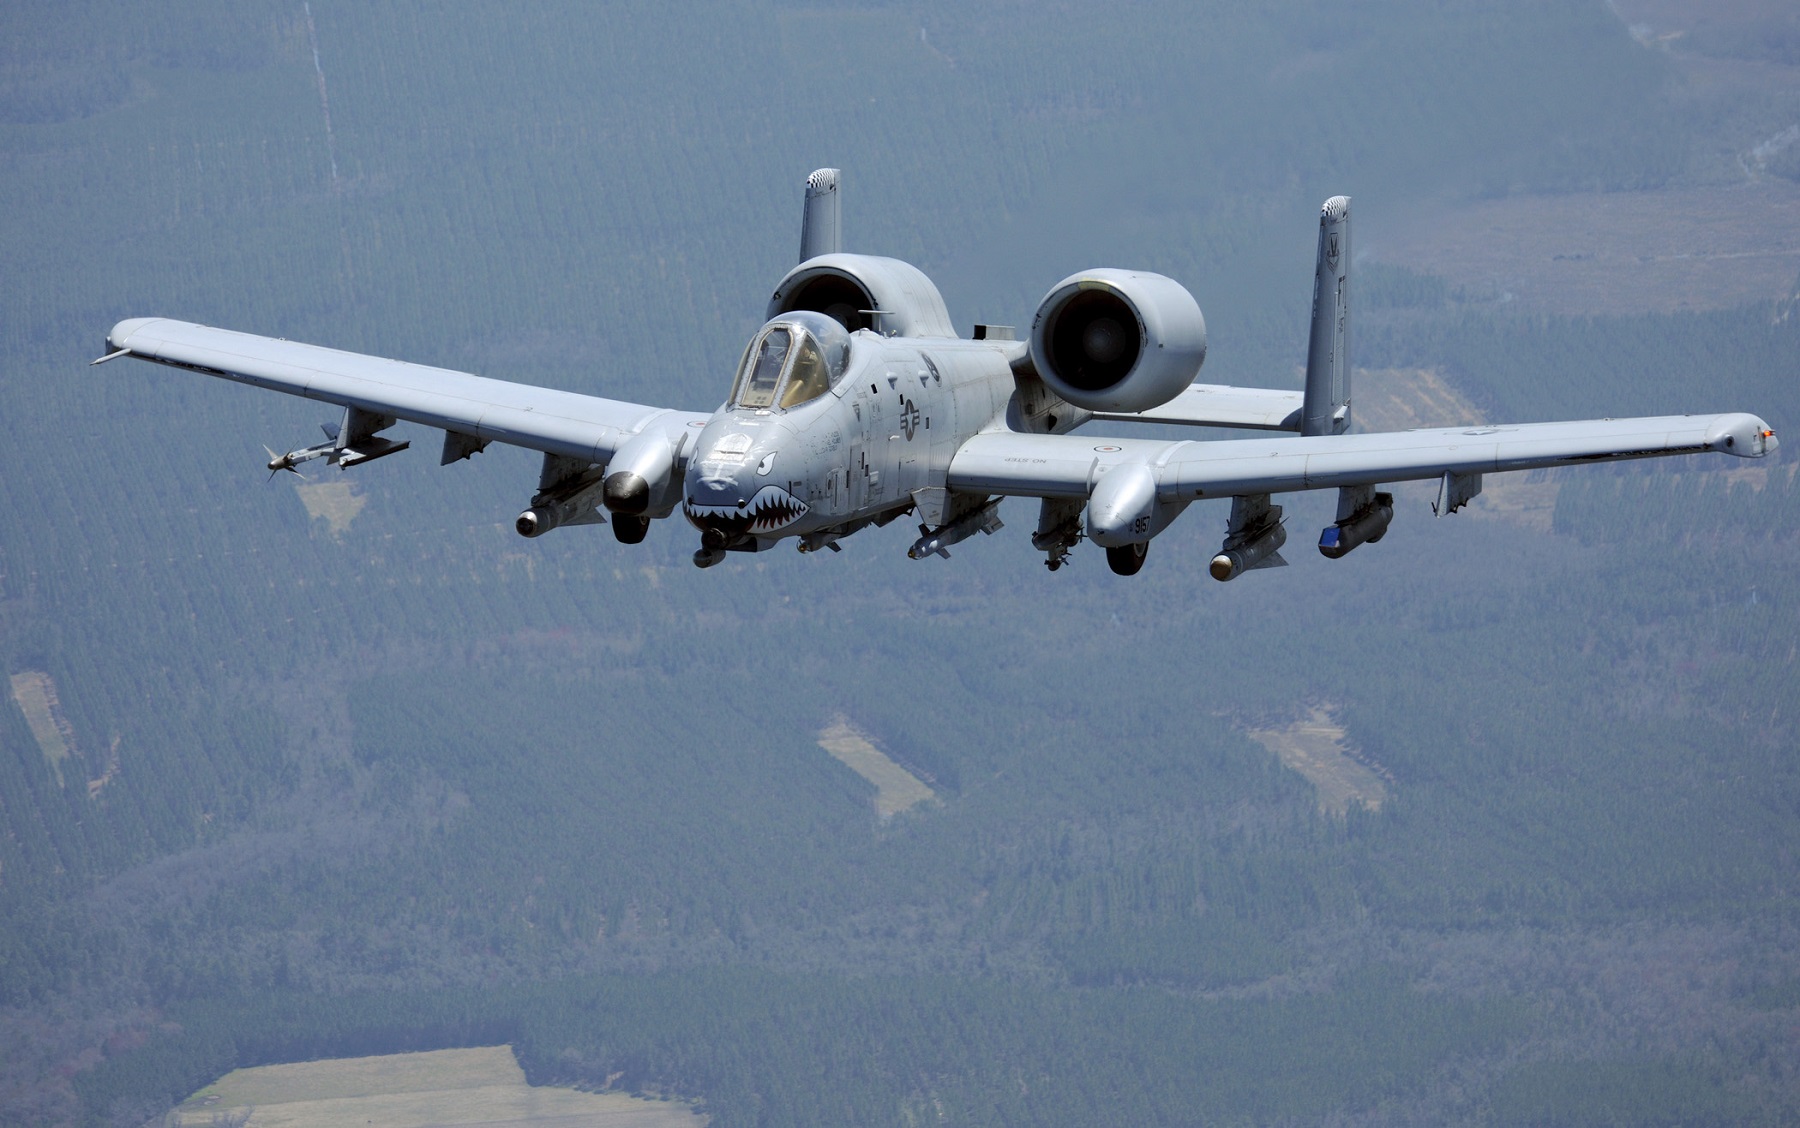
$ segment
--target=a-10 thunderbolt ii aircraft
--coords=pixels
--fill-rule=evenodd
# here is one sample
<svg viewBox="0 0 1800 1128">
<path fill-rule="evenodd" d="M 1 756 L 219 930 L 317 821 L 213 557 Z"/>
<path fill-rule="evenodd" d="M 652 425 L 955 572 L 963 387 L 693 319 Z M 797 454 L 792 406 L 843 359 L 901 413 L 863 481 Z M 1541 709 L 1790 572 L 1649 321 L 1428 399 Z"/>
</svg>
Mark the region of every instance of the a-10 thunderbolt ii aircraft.
<svg viewBox="0 0 1800 1128">
<path fill-rule="evenodd" d="M 1336 488 L 1336 520 L 1321 532 L 1319 551 L 1331 559 L 1384 536 L 1394 513 L 1386 482 L 1436 479 L 1439 516 L 1468 503 L 1488 473 L 1710 451 L 1755 458 L 1776 450 L 1776 437 L 1760 417 L 1742 413 L 1350 433 L 1350 200 L 1333 196 L 1322 207 L 1304 392 L 1195 383 L 1208 349 L 1203 313 L 1185 287 L 1161 274 L 1115 269 L 1086 270 L 1057 283 L 1038 306 L 1026 341 L 1005 327 L 976 326 L 971 338 L 958 337 L 935 285 L 905 261 L 842 252 L 838 170 L 820 169 L 807 179 L 800 262 L 775 285 L 765 322 L 746 347 L 724 404 L 708 414 L 645 406 L 159 318 L 125 319 L 112 328 L 103 361 L 127 355 L 342 406 L 325 443 L 271 457 L 271 473 L 319 457 L 346 469 L 407 448 L 382 433 L 401 420 L 443 430 L 442 465 L 502 442 L 543 452 L 538 488 L 515 526 L 527 538 L 564 526 L 611 522 L 617 540 L 632 545 L 679 507 L 701 537 L 693 562 L 708 568 L 732 553 L 765 551 L 792 537 L 804 553 L 915 512 L 921 524 L 911 557 L 940 554 L 977 531 L 996 531 L 1001 497 L 1041 499 L 1033 544 L 1054 572 L 1084 536 L 1102 546 L 1114 573 L 1137 573 L 1150 543 L 1196 499 L 1231 498 L 1229 527 L 1209 570 L 1219 581 L 1278 563 L 1286 535 L 1276 493 Z M 1072 434 L 1091 421 L 1179 424 L 1298 433 L 1259 439 L 1176 441 Z"/>
</svg>

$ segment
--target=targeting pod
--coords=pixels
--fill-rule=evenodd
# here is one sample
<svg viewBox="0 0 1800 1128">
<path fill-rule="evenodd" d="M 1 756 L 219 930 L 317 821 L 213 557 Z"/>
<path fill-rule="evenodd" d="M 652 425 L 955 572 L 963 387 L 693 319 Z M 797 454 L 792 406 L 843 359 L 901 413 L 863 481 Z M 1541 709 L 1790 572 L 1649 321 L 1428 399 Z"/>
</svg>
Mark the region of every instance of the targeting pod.
<svg viewBox="0 0 1800 1128">
<path fill-rule="evenodd" d="M 1322 530 L 1318 546 L 1321 554 L 1330 559 L 1339 559 L 1363 543 L 1375 543 L 1384 536 L 1393 518 L 1393 495 L 1388 493 L 1376 493 L 1368 505 Z"/>
</svg>

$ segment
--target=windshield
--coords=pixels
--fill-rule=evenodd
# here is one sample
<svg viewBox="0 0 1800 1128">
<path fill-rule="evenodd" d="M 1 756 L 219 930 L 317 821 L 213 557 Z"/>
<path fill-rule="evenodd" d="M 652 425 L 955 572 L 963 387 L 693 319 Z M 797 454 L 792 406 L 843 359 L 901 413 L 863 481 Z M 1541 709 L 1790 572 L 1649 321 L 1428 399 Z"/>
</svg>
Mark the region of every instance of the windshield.
<svg viewBox="0 0 1800 1128">
<path fill-rule="evenodd" d="M 776 328 L 766 333 L 740 378 L 739 389 L 733 400 L 740 406 L 767 408 L 773 403 L 775 389 L 780 377 L 789 351 L 790 335 L 785 328 Z"/>
<path fill-rule="evenodd" d="M 763 409 L 777 406 L 783 410 L 804 404 L 824 394 L 847 367 L 850 348 L 849 334 L 839 324 L 822 315 L 808 311 L 797 311 L 784 315 L 753 340 L 741 363 L 731 402 L 736 407 Z"/>
<path fill-rule="evenodd" d="M 829 390 L 830 381 L 825 361 L 817 346 L 810 337 L 802 337 L 796 350 L 791 373 L 782 391 L 780 406 L 785 409 L 811 400 Z"/>
</svg>

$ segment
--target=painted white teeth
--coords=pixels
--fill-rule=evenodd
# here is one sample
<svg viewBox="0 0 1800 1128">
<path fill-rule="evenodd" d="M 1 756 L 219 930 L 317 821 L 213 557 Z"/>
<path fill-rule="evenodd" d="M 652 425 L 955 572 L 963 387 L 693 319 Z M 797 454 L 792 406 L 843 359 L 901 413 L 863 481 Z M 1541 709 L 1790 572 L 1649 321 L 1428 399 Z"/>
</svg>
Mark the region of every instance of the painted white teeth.
<svg viewBox="0 0 1800 1128">
<path fill-rule="evenodd" d="M 771 532 L 791 524 L 806 515 L 810 507 L 781 487 L 767 484 L 745 506 L 727 505 L 707 505 L 690 502 L 684 506 L 688 515 L 696 524 L 713 523 L 729 525 L 741 522 L 751 531 L 759 533 Z"/>
</svg>

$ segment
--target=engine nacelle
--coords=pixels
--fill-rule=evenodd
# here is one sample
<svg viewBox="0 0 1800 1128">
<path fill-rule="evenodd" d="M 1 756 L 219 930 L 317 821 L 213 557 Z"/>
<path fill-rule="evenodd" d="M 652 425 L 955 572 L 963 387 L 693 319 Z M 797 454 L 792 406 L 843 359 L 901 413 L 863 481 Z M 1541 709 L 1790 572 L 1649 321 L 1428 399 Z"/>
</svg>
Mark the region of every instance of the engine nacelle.
<svg viewBox="0 0 1800 1128">
<path fill-rule="evenodd" d="M 1176 281 L 1159 274 L 1098 268 L 1068 277 L 1049 292 L 1036 312 L 1030 342 L 1032 360 L 1043 382 L 1072 405 L 1097 412 L 1137 412 L 1165 404 L 1193 382 L 1205 360 L 1207 341 L 1204 318 L 1194 297 Z"/>
<path fill-rule="evenodd" d="M 766 318 L 804 309 L 832 317 L 850 330 L 868 329 L 885 335 L 909 337 L 955 337 L 955 331 L 939 291 L 924 273 L 904 261 L 876 256 L 835 253 L 810 258 L 787 273 L 777 286 L 768 306 Z"/>
<path fill-rule="evenodd" d="M 665 431 L 653 426 L 626 441 L 616 452 L 608 465 L 603 487 L 602 501 L 607 509 L 616 514 L 632 516 L 667 516 L 676 500 L 670 487 L 677 482 L 674 472 L 676 452 Z"/>
</svg>

